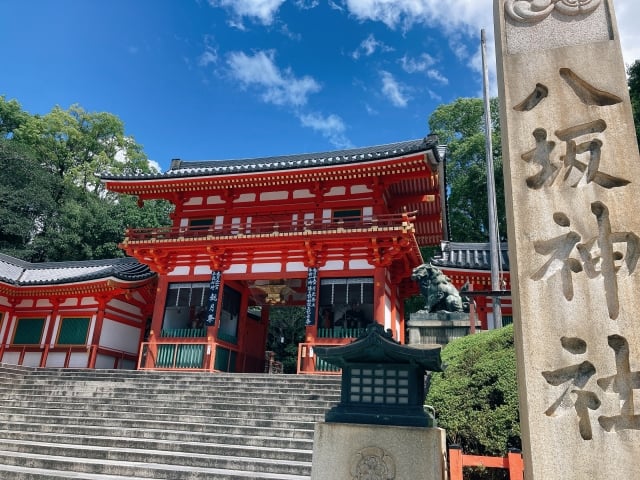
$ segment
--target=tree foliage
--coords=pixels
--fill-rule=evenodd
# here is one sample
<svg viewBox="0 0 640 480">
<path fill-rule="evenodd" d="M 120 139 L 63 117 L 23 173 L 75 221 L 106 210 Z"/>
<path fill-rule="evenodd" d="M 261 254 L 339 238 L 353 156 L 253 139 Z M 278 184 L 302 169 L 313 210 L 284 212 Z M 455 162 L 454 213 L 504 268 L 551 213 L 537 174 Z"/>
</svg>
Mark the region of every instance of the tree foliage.
<svg viewBox="0 0 640 480">
<path fill-rule="evenodd" d="M 267 344 L 267 350 L 274 351 L 278 360 L 282 362 L 283 366 L 283 373 L 297 373 L 297 367 L 298 344 L 304 340 L 305 336 L 305 307 L 299 306 L 270 306 L 265 308 L 269 308 L 269 322 Z"/>
<path fill-rule="evenodd" d="M 628 83 L 634 121 L 638 143 L 640 146 L 640 60 L 636 60 L 628 69 Z"/>
<path fill-rule="evenodd" d="M 117 247 L 127 226 L 152 227 L 168 224 L 169 205 L 165 202 L 147 202 L 140 211 L 133 199 L 105 192 L 97 175 L 104 172 L 123 173 L 152 172 L 151 167 L 140 145 L 131 137 L 126 135 L 123 122 L 113 114 L 102 112 L 88 112 L 75 104 L 67 110 L 56 107 L 46 115 L 31 115 L 24 111 L 17 101 L 0 96 L 0 166 L 4 170 L 0 180 L 0 251 L 31 261 L 79 260 L 105 258 L 124 255 Z"/>
<path fill-rule="evenodd" d="M 516 377 L 516 362 L 513 341 L 513 325 L 501 329 L 489 331 L 461 338 L 450 343 L 442 351 L 442 358 L 447 366 L 445 372 L 432 374 L 430 388 L 425 403 L 434 407 L 437 415 L 438 425 L 445 429 L 449 442 L 461 445 L 465 453 L 484 455 L 505 455 L 509 448 L 520 448 L 520 435 Z"/>
<path fill-rule="evenodd" d="M 463 242 L 485 242 L 489 240 L 489 223 L 487 185 L 487 170 L 484 123 L 484 107 L 482 99 L 472 98 L 460 98 L 451 103 L 439 106 L 428 119 L 431 132 L 437 134 L 440 142 L 448 146 L 448 155 L 446 179 L 451 240 Z M 495 176 L 499 231 L 503 241 L 506 237 L 506 223 L 499 122 L 498 117 L 498 99 L 491 99 L 492 123 L 492 136 L 494 171 Z"/>
</svg>

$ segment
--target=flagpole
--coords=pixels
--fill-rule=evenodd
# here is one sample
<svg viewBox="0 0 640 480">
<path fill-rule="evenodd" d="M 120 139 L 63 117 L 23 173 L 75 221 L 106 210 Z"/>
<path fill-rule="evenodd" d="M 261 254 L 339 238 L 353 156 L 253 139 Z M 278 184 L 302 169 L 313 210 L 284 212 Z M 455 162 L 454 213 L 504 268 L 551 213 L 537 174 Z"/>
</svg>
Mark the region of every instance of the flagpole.
<svg viewBox="0 0 640 480">
<path fill-rule="evenodd" d="M 491 279 L 491 287 L 492 291 L 497 291 L 501 289 L 500 282 L 500 257 L 497 218 L 496 195 L 492 144 L 491 114 L 490 110 L 489 87 L 488 68 L 486 60 L 486 41 L 485 30 L 481 29 L 481 41 L 483 72 L 483 85 L 485 120 L 485 132 L 487 179 L 488 205 L 489 219 L 488 217 L 490 249 Z M 500 298 L 499 296 L 492 297 L 493 317 L 493 328 L 498 328 L 502 327 L 502 316 Z"/>
</svg>

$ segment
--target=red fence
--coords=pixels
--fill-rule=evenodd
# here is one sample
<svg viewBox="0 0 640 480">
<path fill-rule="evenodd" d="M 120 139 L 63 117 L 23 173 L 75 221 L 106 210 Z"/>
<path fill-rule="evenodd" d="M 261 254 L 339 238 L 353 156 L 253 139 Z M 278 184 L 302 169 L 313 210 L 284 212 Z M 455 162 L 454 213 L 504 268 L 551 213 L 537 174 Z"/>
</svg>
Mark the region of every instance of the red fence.
<svg viewBox="0 0 640 480">
<path fill-rule="evenodd" d="M 463 454 L 462 449 L 456 446 L 450 446 L 448 451 L 449 453 L 449 480 L 463 480 L 463 467 L 478 467 L 508 469 L 509 473 L 509 480 L 524 480 L 524 468 L 522 454 L 518 451 L 513 451 L 509 453 L 507 457 L 495 457 L 471 455 Z"/>
</svg>

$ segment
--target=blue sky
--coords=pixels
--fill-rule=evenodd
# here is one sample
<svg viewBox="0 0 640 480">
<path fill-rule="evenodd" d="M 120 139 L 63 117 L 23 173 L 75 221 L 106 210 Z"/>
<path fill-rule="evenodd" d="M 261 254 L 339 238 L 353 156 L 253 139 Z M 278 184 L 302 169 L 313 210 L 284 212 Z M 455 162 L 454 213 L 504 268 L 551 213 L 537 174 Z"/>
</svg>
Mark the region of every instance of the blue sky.
<svg viewBox="0 0 640 480">
<path fill-rule="evenodd" d="M 56 105 L 66 108 L 75 103 L 90 111 L 108 111 L 124 120 L 126 132 L 142 144 L 149 158 L 166 170 L 172 157 L 193 160 L 245 158 L 320 151 L 387 143 L 422 137 L 428 133 L 427 119 L 436 107 L 460 97 L 481 96 L 480 29 L 486 28 L 493 73 L 492 0 L 12 0 L 0 0 L 0 42 L 3 46 L 0 94 L 19 101 L 27 112 L 45 114 Z M 636 0 L 614 0 L 626 63 L 640 57 L 640 2 Z"/>
</svg>

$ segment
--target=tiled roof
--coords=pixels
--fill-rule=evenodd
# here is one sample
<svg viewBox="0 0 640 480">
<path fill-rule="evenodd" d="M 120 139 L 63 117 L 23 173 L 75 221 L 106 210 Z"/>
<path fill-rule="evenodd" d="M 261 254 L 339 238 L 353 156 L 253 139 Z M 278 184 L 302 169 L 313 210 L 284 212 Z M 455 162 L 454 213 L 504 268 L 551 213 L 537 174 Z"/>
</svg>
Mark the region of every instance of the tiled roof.
<svg viewBox="0 0 640 480">
<path fill-rule="evenodd" d="M 32 263 L 17 259 L 8 255 L 0 254 L 0 282 L 6 283 L 18 286 L 37 285 L 49 285 L 64 284 L 112 277 L 125 281 L 137 281 L 152 277 L 155 273 L 150 270 L 148 266 L 140 263 L 135 258 L 127 258 L 81 261 L 36 263 Z"/>
<path fill-rule="evenodd" d="M 491 270 L 490 257 L 490 243 L 468 243 L 448 242 L 441 242 L 441 251 L 440 255 L 433 257 L 430 263 L 439 268 L 458 268 L 474 270 Z M 509 271 L 509 261 L 507 243 L 500 244 L 501 268 L 502 271 Z"/>
<path fill-rule="evenodd" d="M 102 174 L 102 179 L 133 180 L 220 175 L 238 173 L 272 171 L 349 164 L 392 158 L 432 150 L 436 153 L 439 161 L 446 151 L 446 147 L 438 146 L 436 136 L 428 136 L 425 138 L 375 146 L 317 153 L 299 154 L 248 159 L 195 161 L 172 160 L 170 169 L 164 173 L 151 174 L 113 175 L 108 173 Z"/>
</svg>

